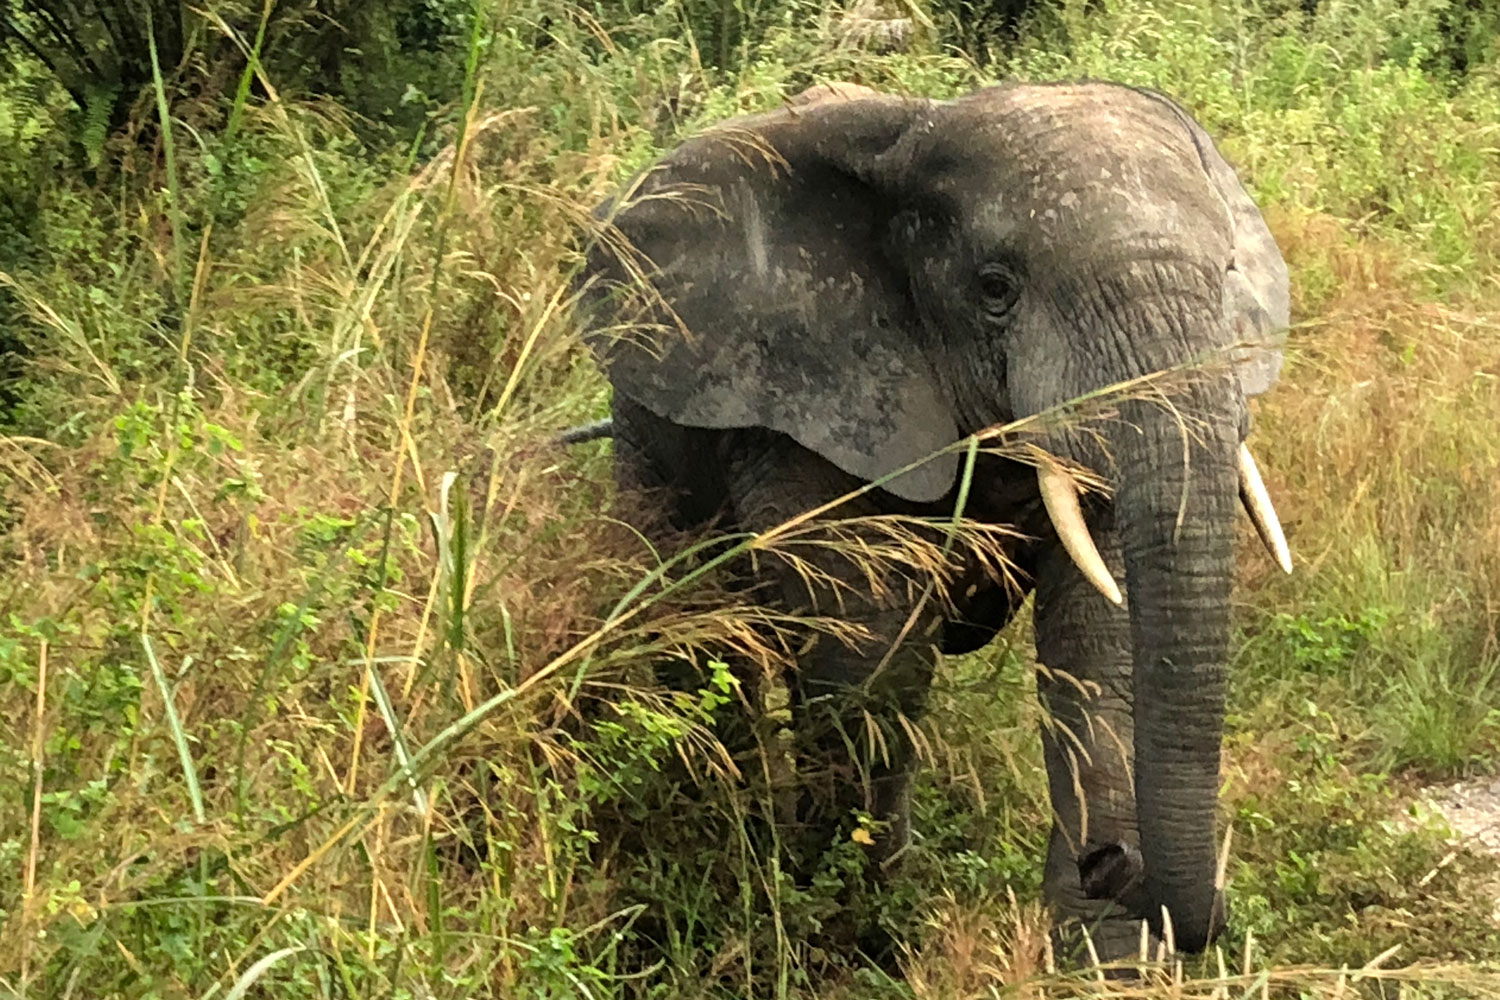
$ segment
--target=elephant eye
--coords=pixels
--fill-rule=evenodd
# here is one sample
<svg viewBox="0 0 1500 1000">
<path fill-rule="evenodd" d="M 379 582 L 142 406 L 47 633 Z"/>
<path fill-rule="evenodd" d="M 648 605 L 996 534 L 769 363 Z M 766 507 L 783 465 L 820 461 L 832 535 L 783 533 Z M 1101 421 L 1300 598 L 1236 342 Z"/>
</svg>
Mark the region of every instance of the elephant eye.
<svg viewBox="0 0 1500 1000">
<path fill-rule="evenodd" d="M 1012 270 L 1000 264 L 989 264 L 980 269 L 978 280 L 978 286 L 983 308 L 990 318 L 997 320 L 1004 319 L 1014 307 L 1020 296 L 1020 283 Z"/>
</svg>

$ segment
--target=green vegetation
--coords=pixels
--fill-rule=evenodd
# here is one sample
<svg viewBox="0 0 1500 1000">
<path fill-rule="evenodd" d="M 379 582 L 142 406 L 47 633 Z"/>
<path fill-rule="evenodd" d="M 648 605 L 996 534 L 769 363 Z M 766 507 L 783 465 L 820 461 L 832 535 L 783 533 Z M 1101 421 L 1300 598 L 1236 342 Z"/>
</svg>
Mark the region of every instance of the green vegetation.
<svg viewBox="0 0 1500 1000">
<path fill-rule="evenodd" d="M 764 790 L 720 752 L 739 689 L 725 651 L 770 660 L 756 609 L 716 605 L 704 568 L 663 567 L 613 515 L 607 443 L 552 447 L 550 433 L 605 412 L 607 392 L 568 321 L 567 282 L 590 208 L 632 170 L 693 128 L 835 78 L 941 97 L 996 79 L 1101 76 L 1162 87 L 1199 115 L 1253 187 L 1293 268 L 1295 325 L 1283 384 L 1256 411 L 1258 451 L 1299 562 L 1284 578 L 1246 538 L 1224 807 L 1234 831 L 1230 884 L 1236 937 L 1160 995 L 1497 995 L 1499 866 L 1410 814 L 1420 784 L 1495 771 L 1500 748 L 1500 14 L 1461 0 L 1323 0 L 1314 16 L 1288 0 L 1065 0 L 1010 28 L 1004 4 L 902 0 L 835 7 L 801 0 L 371 2 L 324 22 L 310 4 L 187 7 L 129 69 L 81 84 L 15 35 L 98 44 L 60 5 L 16 0 L 0 10 L 0 345 L 0 670 L 0 994 L 71 997 L 968 997 L 1077 992 L 1078 981 L 1048 970 L 1037 891 L 1047 815 L 1024 621 L 992 649 L 948 664 L 937 690 L 917 808 L 920 840 L 894 885 L 868 889 L 857 844 L 835 845 L 810 887 L 787 883 L 750 819 Z M 849 913 L 878 917 L 901 947 L 883 964 L 822 949 L 822 933 Z M 675 692 L 650 679 L 665 660 L 701 679 Z M 898 42 L 854 45 L 856 13 Z M 1339 977 L 1377 958 L 1385 971 Z"/>
</svg>

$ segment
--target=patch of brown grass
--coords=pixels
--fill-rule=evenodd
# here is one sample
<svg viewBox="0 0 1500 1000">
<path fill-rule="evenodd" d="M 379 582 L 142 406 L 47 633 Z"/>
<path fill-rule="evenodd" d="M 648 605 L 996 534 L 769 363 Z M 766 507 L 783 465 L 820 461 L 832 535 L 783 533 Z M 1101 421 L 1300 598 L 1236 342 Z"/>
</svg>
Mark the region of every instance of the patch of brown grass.
<svg viewBox="0 0 1500 1000">
<path fill-rule="evenodd" d="M 1284 379 L 1259 407 L 1254 439 L 1297 554 L 1298 574 L 1287 581 L 1263 569 L 1250 578 L 1259 600 L 1293 608 L 1307 591 L 1340 594 L 1343 600 L 1384 600 L 1481 635 L 1484 655 L 1493 653 L 1500 602 L 1500 366 L 1500 301 L 1433 303 L 1414 291 L 1413 264 L 1398 249 L 1351 238 L 1346 227 L 1328 217 L 1309 214 L 1275 218 L 1276 234 L 1298 275 L 1328 274 L 1332 284 L 1322 292 L 1302 286 Z"/>
<path fill-rule="evenodd" d="M 1289 580 L 1260 574 L 1254 580 L 1265 604 L 1293 608 L 1300 597 L 1331 592 L 1348 601 L 1388 598 L 1392 607 L 1415 607 L 1435 620 L 1476 632 L 1492 652 L 1500 587 L 1500 374 L 1500 297 L 1481 291 L 1471 298 L 1434 301 L 1420 290 L 1421 257 L 1355 234 L 1346 223 L 1314 212 L 1274 216 L 1275 233 L 1299 279 L 1285 377 L 1258 409 L 1255 439 L 1298 552 L 1298 574 Z"/>
</svg>

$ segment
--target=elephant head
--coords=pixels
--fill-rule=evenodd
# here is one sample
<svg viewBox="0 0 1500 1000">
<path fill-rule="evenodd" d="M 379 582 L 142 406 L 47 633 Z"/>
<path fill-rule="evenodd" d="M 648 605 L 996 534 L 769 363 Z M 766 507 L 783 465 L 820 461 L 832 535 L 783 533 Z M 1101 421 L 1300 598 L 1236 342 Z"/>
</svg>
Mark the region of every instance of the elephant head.
<svg viewBox="0 0 1500 1000">
<path fill-rule="evenodd" d="M 911 502 L 949 497 L 959 468 L 954 450 L 921 462 L 967 433 L 1037 414 L 1107 386 L 1200 365 L 1168 405 L 1138 397 L 1121 399 L 1097 435 L 1051 434 L 1048 448 L 1104 472 L 1114 489 L 1110 515 L 1123 551 L 1125 596 L 1096 551 L 1071 480 L 1044 465 L 1039 489 L 1063 545 L 1108 599 L 1128 602 L 1134 671 L 1134 781 L 1144 867 L 1137 910 L 1154 921 L 1169 912 L 1179 947 L 1202 948 L 1217 921 L 1215 816 L 1224 703 L 1234 518 L 1241 497 L 1286 568 L 1285 547 L 1245 446 L 1248 399 L 1276 381 L 1281 356 L 1268 337 L 1288 324 L 1287 269 L 1261 216 L 1204 131 L 1177 104 L 1152 92 L 1109 83 L 997 86 L 948 102 L 900 98 L 862 89 L 821 91 L 774 112 L 730 121 L 683 143 L 605 211 L 640 257 L 601 242 L 590 260 L 596 295 L 643 269 L 654 289 L 635 318 L 657 325 L 660 339 L 600 338 L 599 347 L 615 389 L 673 423 L 707 428 L 763 427 L 784 433 L 846 471 L 869 481 L 890 475 L 883 488 Z"/>
</svg>

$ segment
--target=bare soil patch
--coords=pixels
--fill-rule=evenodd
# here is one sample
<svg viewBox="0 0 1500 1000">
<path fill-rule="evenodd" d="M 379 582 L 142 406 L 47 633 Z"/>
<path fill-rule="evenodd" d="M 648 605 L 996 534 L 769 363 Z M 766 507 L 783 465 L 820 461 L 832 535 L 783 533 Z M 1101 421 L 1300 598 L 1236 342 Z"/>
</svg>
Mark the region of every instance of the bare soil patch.
<svg viewBox="0 0 1500 1000">
<path fill-rule="evenodd" d="M 1430 786 L 1420 792 L 1417 799 L 1420 808 L 1441 817 L 1453 833 L 1449 839 L 1455 848 L 1465 848 L 1500 859 L 1500 776 L 1485 776 L 1447 784 Z M 1491 918 L 1500 925 L 1500 880 L 1489 886 L 1492 902 Z"/>
</svg>

